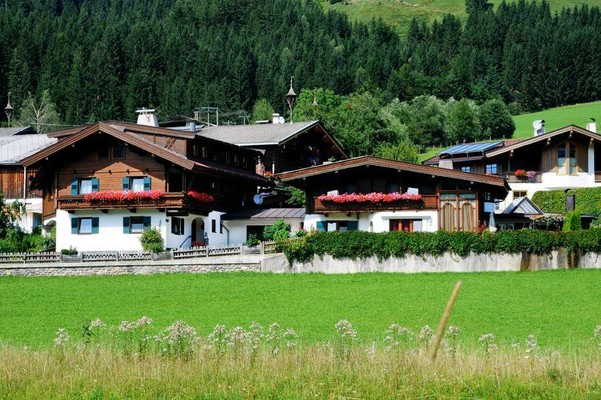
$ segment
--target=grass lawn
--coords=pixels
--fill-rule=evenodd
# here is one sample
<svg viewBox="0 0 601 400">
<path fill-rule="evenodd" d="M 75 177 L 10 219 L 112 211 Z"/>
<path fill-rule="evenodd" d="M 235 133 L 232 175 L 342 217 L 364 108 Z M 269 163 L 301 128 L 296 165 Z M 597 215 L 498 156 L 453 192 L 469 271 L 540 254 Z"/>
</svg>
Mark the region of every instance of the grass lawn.
<svg viewBox="0 0 601 400">
<path fill-rule="evenodd" d="M 450 13 L 465 18 L 465 1 L 460 0 L 348 0 L 331 5 L 328 0 L 324 1 L 326 8 L 347 14 L 351 20 L 367 23 L 374 18 L 381 18 L 388 24 L 396 28 L 400 34 L 405 35 L 413 18 L 430 23 L 436 19 L 440 21 L 445 14 Z M 601 6 L 601 0 L 548 0 L 552 12 L 560 11 L 563 7 L 572 7 L 587 4 L 591 6 Z M 490 0 L 497 7 L 502 0 Z"/>
<path fill-rule="evenodd" d="M 598 132 L 601 127 L 601 101 L 596 102 L 586 103 L 555 108 L 533 113 L 520 115 L 513 117 L 516 126 L 516 130 L 513 136 L 515 138 L 528 138 L 533 136 L 533 132 L 532 121 L 541 119 L 545 120 L 545 130 L 548 132 L 561 128 L 568 125 L 576 125 L 585 128 L 587 120 L 592 117 L 598 121 Z"/>
<path fill-rule="evenodd" d="M 435 328 L 455 282 L 462 279 L 463 286 L 450 321 L 462 328 L 462 339 L 467 343 L 475 343 L 481 334 L 494 333 L 502 343 L 523 342 L 529 333 L 535 334 L 542 346 L 567 349 L 589 346 L 594 327 L 601 323 L 601 285 L 601 270 L 568 270 L 522 273 L 421 274 L 367 274 L 345 275 L 302 274 L 288 275 L 256 274 L 232 274 L 74 277 L 0 277 L 0 342 L 21 345 L 49 347 L 58 327 L 65 327 L 74 337 L 84 321 L 98 317 L 108 323 L 117 325 L 121 320 L 133 320 L 145 315 L 153 318 L 156 329 L 162 329 L 180 318 L 198 329 L 199 334 L 206 336 L 216 324 L 248 327 L 253 320 L 267 327 L 272 321 L 297 330 L 301 341 L 328 340 L 335 334 L 334 324 L 343 318 L 351 321 L 363 341 L 382 340 L 389 324 L 398 323 L 417 331 L 426 324 Z"/>
</svg>

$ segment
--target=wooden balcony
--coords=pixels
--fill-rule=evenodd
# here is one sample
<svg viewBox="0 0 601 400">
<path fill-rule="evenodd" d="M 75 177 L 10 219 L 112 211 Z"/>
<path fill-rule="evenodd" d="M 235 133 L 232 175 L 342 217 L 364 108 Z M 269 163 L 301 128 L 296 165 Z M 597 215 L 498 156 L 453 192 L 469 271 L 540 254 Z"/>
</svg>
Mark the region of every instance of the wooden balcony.
<svg viewBox="0 0 601 400">
<path fill-rule="evenodd" d="M 542 181 L 542 172 L 540 171 L 533 171 L 537 173 L 535 174 L 537 175 L 532 178 L 524 177 L 518 177 L 515 175 L 515 171 L 509 171 L 502 175 L 500 176 L 504 176 L 508 183 L 541 183 Z"/>
<path fill-rule="evenodd" d="M 136 199 L 128 201 L 100 201 L 96 200 L 92 201 L 84 201 L 84 195 L 74 195 L 58 197 L 58 201 L 57 208 L 68 211 L 85 210 L 98 210 L 121 209 L 155 209 L 159 208 L 182 209 L 188 206 L 187 196 L 183 193 L 166 193 L 156 200 L 150 199 Z"/>
<path fill-rule="evenodd" d="M 333 203 L 329 202 L 325 204 L 320 201 L 317 197 L 314 197 L 314 213 L 341 212 L 366 212 L 389 211 L 414 210 L 438 210 L 438 195 L 422 195 L 422 200 L 418 201 L 406 201 L 406 200 L 387 203 Z"/>
</svg>

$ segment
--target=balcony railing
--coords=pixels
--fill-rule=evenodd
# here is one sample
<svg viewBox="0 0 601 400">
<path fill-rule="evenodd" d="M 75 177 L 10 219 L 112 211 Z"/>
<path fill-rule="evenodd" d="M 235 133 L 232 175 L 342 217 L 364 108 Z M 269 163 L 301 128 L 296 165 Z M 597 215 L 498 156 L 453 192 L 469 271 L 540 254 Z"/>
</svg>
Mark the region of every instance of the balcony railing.
<svg viewBox="0 0 601 400">
<path fill-rule="evenodd" d="M 533 172 L 536 174 L 533 176 L 516 176 L 516 171 L 509 171 L 504 174 L 504 176 L 508 183 L 542 183 L 542 171 L 526 171 L 529 172 Z"/>
<path fill-rule="evenodd" d="M 157 200 L 148 198 L 142 199 L 122 200 L 118 201 L 104 200 L 99 201 L 97 200 L 87 201 L 84 199 L 85 195 L 74 195 L 58 197 L 58 208 L 67 211 L 101 209 L 147 208 L 184 208 L 187 204 L 187 200 L 184 193 L 165 193 Z"/>
<path fill-rule="evenodd" d="M 417 201 L 403 200 L 393 202 L 371 203 L 366 202 L 362 203 L 343 203 L 323 202 L 318 199 L 318 197 L 314 197 L 314 211 L 317 213 L 322 213 L 339 211 L 340 212 L 360 212 L 383 211 L 408 210 L 436 210 L 438 207 L 438 195 L 421 195 L 422 199 Z"/>
</svg>

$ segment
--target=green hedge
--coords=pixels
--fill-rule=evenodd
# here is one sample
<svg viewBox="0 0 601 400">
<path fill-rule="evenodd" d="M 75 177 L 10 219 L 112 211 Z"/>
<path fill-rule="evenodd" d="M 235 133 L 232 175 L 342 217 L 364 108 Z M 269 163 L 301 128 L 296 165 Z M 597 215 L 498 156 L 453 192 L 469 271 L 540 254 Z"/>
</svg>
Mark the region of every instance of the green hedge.
<svg viewBox="0 0 601 400">
<path fill-rule="evenodd" d="M 575 194 L 576 210 L 579 214 L 599 215 L 601 208 L 601 187 L 593 188 L 582 188 L 570 190 L 570 194 Z M 552 213 L 565 214 L 565 203 L 566 193 L 562 190 L 554 190 L 550 191 L 540 191 L 535 193 L 532 197 L 532 201 L 543 211 L 547 213 Z"/>
<path fill-rule="evenodd" d="M 337 259 L 352 258 L 363 259 L 374 256 L 383 259 L 391 257 L 401 257 L 409 254 L 418 255 L 438 255 L 448 252 L 464 257 L 471 253 L 505 253 L 514 254 L 525 253 L 542 255 L 563 247 L 569 251 L 594 252 L 601 253 L 601 229 L 565 232 L 554 232 L 526 229 L 515 231 L 500 231 L 495 233 L 485 232 L 481 234 L 464 232 L 439 232 L 433 233 L 423 232 L 409 233 L 399 232 L 371 233 L 362 231 L 338 232 L 319 232 L 287 243 L 283 249 L 289 261 L 310 261 L 314 255 L 322 256 L 328 254 Z"/>
</svg>

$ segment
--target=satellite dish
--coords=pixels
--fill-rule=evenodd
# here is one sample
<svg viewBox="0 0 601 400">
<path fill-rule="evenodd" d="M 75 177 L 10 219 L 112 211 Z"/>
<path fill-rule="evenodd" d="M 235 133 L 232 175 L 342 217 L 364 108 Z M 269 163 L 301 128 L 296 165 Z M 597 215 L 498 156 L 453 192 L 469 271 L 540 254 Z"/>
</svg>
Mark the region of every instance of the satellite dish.
<svg viewBox="0 0 601 400">
<path fill-rule="evenodd" d="M 263 198 L 261 194 L 256 194 L 255 196 L 254 194 L 253 200 L 256 205 L 261 205 L 263 202 Z"/>
</svg>

